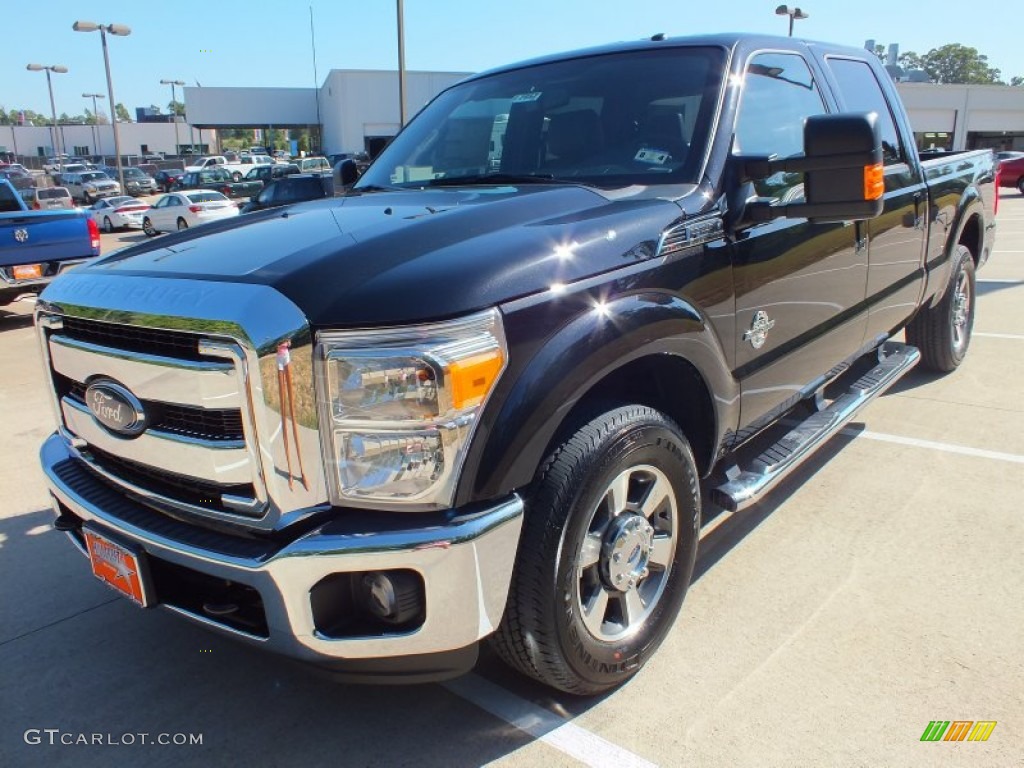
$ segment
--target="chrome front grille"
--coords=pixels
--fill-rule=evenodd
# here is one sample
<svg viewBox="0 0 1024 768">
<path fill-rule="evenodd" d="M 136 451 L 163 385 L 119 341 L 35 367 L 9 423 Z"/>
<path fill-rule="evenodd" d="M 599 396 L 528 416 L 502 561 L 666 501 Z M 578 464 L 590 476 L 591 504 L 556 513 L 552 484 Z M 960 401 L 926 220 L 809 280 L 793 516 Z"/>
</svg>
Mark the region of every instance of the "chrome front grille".
<svg viewBox="0 0 1024 768">
<path fill-rule="evenodd" d="M 149 400 L 141 400 L 149 417 L 149 427 L 167 432 L 199 440 L 244 442 L 244 437 L 241 410 L 237 408 L 229 409 L 209 409 Z M 58 373 L 54 373 L 54 381 L 59 397 L 69 396 L 85 408 L 86 404 L 85 395 L 86 386 L 84 382 L 74 381 Z"/>
<path fill-rule="evenodd" d="M 43 353 L 49 365 L 60 430 L 83 464 L 98 479 L 158 511 L 177 517 L 206 518 L 257 530 L 271 530 L 327 507 L 327 492 L 319 459 L 317 426 L 299 425 L 307 465 L 314 470 L 309 478 L 289 477 L 290 468 L 275 391 L 278 379 L 274 362 L 277 345 L 288 341 L 296 354 L 311 353 L 311 335 L 302 315 L 283 296 L 264 286 L 202 283 L 95 274 L 96 267 L 57 280 L 36 306 Z M 137 436 L 120 434 L 92 413 L 85 392 L 95 379 L 111 379 L 137 398 L 146 416 L 146 428 Z M 190 308 L 213 316 L 196 319 L 180 311 L 183 305 L 200 301 L 204 305 Z M 309 386 L 312 400 L 312 382 L 296 377 L 296 387 Z"/>
</svg>

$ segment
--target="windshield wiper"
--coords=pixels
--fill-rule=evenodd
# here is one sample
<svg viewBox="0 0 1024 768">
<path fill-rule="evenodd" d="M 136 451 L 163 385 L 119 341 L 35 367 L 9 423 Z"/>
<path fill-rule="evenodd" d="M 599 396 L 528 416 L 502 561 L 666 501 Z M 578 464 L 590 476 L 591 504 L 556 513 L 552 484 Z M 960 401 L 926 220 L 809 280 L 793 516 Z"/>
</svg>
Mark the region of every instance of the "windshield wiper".
<svg viewBox="0 0 1024 768">
<path fill-rule="evenodd" d="M 552 174 L 516 174 L 494 173 L 493 174 L 471 175 L 436 178 L 425 181 L 428 186 L 447 186 L 508 184 L 567 183 L 560 180 L 556 180 Z"/>
</svg>

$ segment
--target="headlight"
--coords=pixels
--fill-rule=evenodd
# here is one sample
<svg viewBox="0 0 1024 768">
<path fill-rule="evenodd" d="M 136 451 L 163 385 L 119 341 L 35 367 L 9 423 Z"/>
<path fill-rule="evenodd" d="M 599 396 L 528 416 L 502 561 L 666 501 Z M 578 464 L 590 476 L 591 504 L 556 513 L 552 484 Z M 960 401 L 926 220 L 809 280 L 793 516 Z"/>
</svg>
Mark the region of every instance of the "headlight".
<svg viewBox="0 0 1024 768">
<path fill-rule="evenodd" d="M 326 466 L 333 504 L 423 510 L 450 508 L 455 486 L 478 416 L 505 367 L 507 354 L 499 311 L 489 310 L 460 320 L 395 329 L 325 332 L 317 334 L 317 390 Z"/>
</svg>

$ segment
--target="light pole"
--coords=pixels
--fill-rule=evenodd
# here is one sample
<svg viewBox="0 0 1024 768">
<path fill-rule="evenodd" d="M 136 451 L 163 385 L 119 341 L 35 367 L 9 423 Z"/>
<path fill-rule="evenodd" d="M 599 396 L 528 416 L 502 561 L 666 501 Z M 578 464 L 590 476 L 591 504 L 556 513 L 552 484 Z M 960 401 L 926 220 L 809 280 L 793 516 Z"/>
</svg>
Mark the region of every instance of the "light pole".
<svg viewBox="0 0 1024 768">
<path fill-rule="evenodd" d="M 106 72 L 109 100 L 111 104 L 111 121 L 113 129 L 117 170 L 122 191 L 125 189 L 116 110 L 116 103 L 112 83 L 106 37 L 107 33 L 117 36 L 128 36 L 132 32 L 129 26 L 116 24 L 100 25 L 93 22 L 79 20 L 73 24 L 73 31 L 88 32 L 99 31 L 101 35 L 101 40 Z"/>
<path fill-rule="evenodd" d="M 38 64 L 28 64 L 26 69 L 30 71 L 45 71 L 47 80 L 52 116 L 52 141 L 58 167 L 58 171 L 62 172 L 63 166 L 60 148 L 58 138 L 57 119 L 50 72 L 61 74 L 69 72 L 66 66 L 59 65 L 54 65 L 46 66 Z"/>
<path fill-rule="evenodd" d="M 798 7 L 791 9 L 786 5 L 779 5 L 776 9 L 775 14 L 782 16 L 789 16 L 789 27 L 788 36 L 791 37 L 793 36 L 794 21 L 808 18 L 809 14 Z"/>
<path fill-rule="evenodd" d="M 100 155 L 98 123 L 98 113 L 96 100 L 106 98 L 103 94 L 93 93 L 83 93 L 82 98 L 91 98 L 93 105 L 93 117 L 94 123 L 93 127 L 94 147 L 96 155 Z"/>
<path fill-rule="evenodd" d="M 405 85 L 404 36 L 404 15 L 403 0 L 397 0 L 397 24 L 398 46 L 398 75 L 400 110 L 400 129 L 406 124 Z"/>
<path fill-rule="evenodd" d="M 161 79 L 160 83 L 166 85 L 170 85 L 172 90 L 172 104 L 177 105 L 175 86 L 185 86 L 184 81 L 178 80 Z M 172 108 L 172 119 L 174 123 L 175 133 L 175 156 L 180 156 L 178 125 L 177 116 L 176 112 Z"/>
</svg>

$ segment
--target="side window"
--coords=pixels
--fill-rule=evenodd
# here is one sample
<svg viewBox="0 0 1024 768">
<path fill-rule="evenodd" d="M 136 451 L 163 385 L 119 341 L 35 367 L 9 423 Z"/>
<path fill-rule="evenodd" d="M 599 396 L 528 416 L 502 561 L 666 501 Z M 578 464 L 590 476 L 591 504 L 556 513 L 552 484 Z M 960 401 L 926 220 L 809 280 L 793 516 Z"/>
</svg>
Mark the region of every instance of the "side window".
<svg viewBox="0 0 1024 768">
<path fill-rule="evenodd" d="M 869 64 L 859 60 L 828 57 L 827 64 L 837 81 L 840 91 L 840 98 L 846 110 L 857 112 L 875 112 L 878 116 L 883 148 L 883 157 L 885 165 L 905 162 L 905 157 L 900 144 L 898 132 L 883 91 Z"/>
<path fill-rule="evenodd" d="M 748 155 L 776 155 L 781 158 L 802 154 L 804 123 L 807 117 L 826 112 L 824 102 L 809 67 L 800 55 L 787 53 L 764 53 L 753 56 L 747 65 L 735 134 L 734 151 Z M 788 203 L 803 200 L 803 173 L 779 173 L 754 183 L 759 196 L 779 199 Z"/>
</svg>

